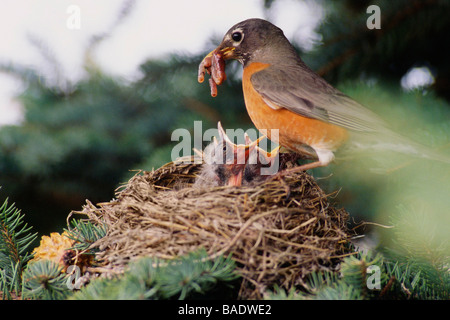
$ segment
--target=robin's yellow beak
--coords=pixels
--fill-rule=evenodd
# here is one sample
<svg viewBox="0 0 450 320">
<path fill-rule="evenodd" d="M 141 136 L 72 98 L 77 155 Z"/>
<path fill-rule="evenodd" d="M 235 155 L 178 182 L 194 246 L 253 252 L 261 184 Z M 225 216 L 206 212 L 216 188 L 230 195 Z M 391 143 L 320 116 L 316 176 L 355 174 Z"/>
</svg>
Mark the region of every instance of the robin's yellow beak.
<svg viewBox="0 0 450 320">
<path fill-rule="evenodd" d="M 203 59 L 204 60 L 209 57 L 211 57 L 214 53 L 215 52 L 220 51 L 222 54 L 222 58 L 223 56 L 224 60 L 233 59 L 234 57 L 233 53 L 235 49 L 234 47 L 228 47 L 222 48 L 219 46 L 206 55 Z"/>
<path fill-rule="evenodd" d="M 222 49 L 221 50 L 220 47 L 215 50 L 220 50 L 221 54 L 222 53 L 224 60 L 231 59 L 235 58 L 234 57 L 234 50 L 237 48 L 233 47 L 226 47 Z"/>
</svg>

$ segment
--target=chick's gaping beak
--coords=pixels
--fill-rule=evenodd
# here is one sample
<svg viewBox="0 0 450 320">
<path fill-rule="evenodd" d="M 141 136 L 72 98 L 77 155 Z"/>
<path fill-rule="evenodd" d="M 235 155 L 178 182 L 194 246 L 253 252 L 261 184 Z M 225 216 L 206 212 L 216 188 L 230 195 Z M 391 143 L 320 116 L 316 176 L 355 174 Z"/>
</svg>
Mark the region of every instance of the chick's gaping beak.
<svg viewBox="0 0 450 320">
<path fill-rule="evenodd" d="M 227 185 L 230 186 L 240 186 L 242 185 L 242 181 L 244 169 L 246 167 L 242 166 L 243 167 L 238 169 L 240 170 L 234 170 L 237 169 L 231 170 L 231 174 L 229 178 L 228 179 Z M 235 171 L 237 172 L 232 172 Z"/>
</svg>

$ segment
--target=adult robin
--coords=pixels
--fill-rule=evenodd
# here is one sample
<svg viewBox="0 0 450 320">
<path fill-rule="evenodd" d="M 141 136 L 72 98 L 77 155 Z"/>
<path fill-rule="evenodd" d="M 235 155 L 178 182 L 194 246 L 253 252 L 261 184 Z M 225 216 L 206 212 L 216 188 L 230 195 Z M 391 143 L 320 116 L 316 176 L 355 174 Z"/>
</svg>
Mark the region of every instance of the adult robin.
<svg viewBox="0 0 450 320">
<path fill-rule="evenodd" d="M 238 60 L 243 66 L 242 84 L 246 107 L 251 120 L 259 130 L 265 129 L 269 138 L 273 140 L 271 134 L 273 129 L 278 130 L 278 137 L 275 141 L 294 152 L 312 155 L 317 161 L 299 166 L 295 170 L 301 171 L 328 165 L 335 157 L 334 152 L 344 144 L 355 149 L 364 148 L 368 150 L 381 148 L 449 162 L 449 159 L 442 156 L 393 132 L 379 116 L 335 88 L 314 72 L 303 62 L 280 28 L 267 21 L 260 19 L 249 19 L 236 24 L 226 33 L 220 45 L 204 58 L 216 57 L 216 64 L 220 65 L 220 59 L 226 60 L 233 59 Z M 219 69 L 212 73 L 212 78 L 219 85 L 225 78 L 224 71 Z M 199 82 L 203 80 L 204 70 L 199 72 Z M 201 67 L 211 73 L 209 69 L 204 66 L 202 61 Z"/>
</svg>

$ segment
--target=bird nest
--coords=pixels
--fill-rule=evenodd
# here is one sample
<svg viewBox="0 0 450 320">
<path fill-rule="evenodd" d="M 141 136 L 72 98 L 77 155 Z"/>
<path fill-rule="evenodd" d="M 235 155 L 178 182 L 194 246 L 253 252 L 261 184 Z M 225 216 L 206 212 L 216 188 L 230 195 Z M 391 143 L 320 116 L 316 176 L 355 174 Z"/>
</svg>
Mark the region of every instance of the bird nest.
<svg viewBox="0 0 450 320">
<path fill-rule="evenodd" d="M 130 261 L 138 257 L 148 256 L 166 259 L 172 259 L 202 248 L 206 249 L 211 259 L 220 255 L 231 255 L 243 280 L 239 294 L 240 298 L 261 298 L 264 292 L 274 286 L 289 288 L 295 285 L 304 285 L 304 279 L 310 273 L 321 270 L 336 270 L 342 257 L 348 252 L 347 212 L 330 204 L 328 195 L 324 193 L 311 176 L 303 172 L 288 174 L 279 179 L 268 179 L 257 184 L 238 187 L 198 187 L 193 183 L 202 165 L 171 162 L 152 172 L 139 172 L 121 189 L 113 201 L 95 206 L 88 201 L 81 212 L 87 214 L 90 220 L 107 224 L 107 235 L 93 245 L 98 248 L 97 259 L 103 261 L 112 270 L 123 270 Z M 290 161 L 284 161 L 284 166 Z"/>
</svg>

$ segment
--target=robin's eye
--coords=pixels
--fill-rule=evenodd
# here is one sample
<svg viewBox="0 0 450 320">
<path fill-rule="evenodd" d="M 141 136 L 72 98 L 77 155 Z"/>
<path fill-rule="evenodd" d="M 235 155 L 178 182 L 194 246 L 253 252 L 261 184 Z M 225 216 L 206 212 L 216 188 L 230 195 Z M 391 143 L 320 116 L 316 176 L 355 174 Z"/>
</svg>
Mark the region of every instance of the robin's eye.
<svg viewBox="0 0 450 320">
<path fill-rule="evenodd" d="M 241 41 L 242 37 L 242 33 L 240 32 L 234 32 L 231 37 L 232 37 L 233 41 L 237 42 Z"/>
</svg>

